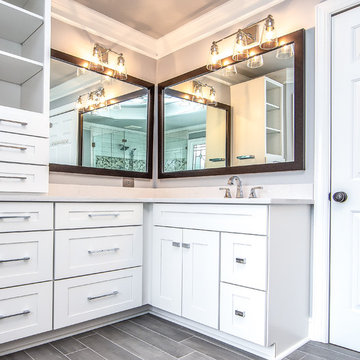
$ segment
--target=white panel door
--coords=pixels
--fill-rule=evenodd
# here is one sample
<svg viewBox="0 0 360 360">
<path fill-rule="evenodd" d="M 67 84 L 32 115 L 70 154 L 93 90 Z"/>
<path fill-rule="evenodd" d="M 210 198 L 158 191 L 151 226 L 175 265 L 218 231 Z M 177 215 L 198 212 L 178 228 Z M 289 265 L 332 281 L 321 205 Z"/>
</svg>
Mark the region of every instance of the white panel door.
<svg viewBox="0 0 360 360">
<path fill-rule="evenodd" d="M 182 229 L 161 227 L 155 226 L 154 228 L 152 262 L 152 305 L 175 314 L 181 316 L 181 303 L 182 281 Z"/>
<path fill-rule="evenodd" d="M 208 231 L 191 230 L 183 229 L 183 288 L 182 311 L 182 316 L 195 321 L 214 328 L 218 328 L 219 289 L 219 243 L 220 233 Z"/>
<path fill-rule="evenodd" d="M 333 17 L 333 29 L 332 110 L 332 197 L 337 192 L 346 192 L 349 198 L 343 203 L 332 200 L 331 211 L 331 281 L 330 304 L 330 342 L 348 348 L 360 351 L 360 191 L 360 7 L 358 7 Z"/>
</svg>

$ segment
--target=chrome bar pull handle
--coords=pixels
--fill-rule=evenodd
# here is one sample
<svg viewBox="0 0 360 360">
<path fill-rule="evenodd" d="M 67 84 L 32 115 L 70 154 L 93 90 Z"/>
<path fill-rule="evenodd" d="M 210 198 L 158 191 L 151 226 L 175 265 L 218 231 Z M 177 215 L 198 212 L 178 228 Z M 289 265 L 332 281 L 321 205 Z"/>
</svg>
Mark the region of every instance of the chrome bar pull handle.
<svg viewBox="0 0 360 360">
<path fill-rule="evenodd" d="M 23 126 L 27 126 L 28 124 L 27 122 L 21 121 L 10 120 L 4 119 L 0 119 L 0 121 L 5 122 L 7 122 Z"/>
<path fill-rule="evenodd" d="M 30 314 L 30 310 L 25 310 L 22 312 L 13 314 L 5 315 L 0 315 L 0 320 L 2 320 L 14 317 Z"/>
<path fill-rule="evenodd" d="M 118 291 L 114 291 L 114 292 L 107 294 L 91 297 L 87 297 L 88 301 L 91 301 L 107 297 L 114 296 L 118 295 L 119 293 Z"/>
<path fill-rule="evenodd" d="M 176 247 L 180 247 L 180 242 L 172 242 L 172 246 Z"/>
<path fill-rule="evenodd" d="M 5 216 L 0 216 L 0 219 L 26 219 L 24 220 L 31 218 L 31 215 L 3 215 Z"/>
<path fill-rule="evenodd" d="M 27 177 L 25 176 L 6 176 L 2 175 L 1 174 L 0 179 L 10 179 L 23 180 L 27 180 Z"/>
<path fill-rule="evenodd" d="M 190 243 L 183 243 L 182 246 L 183 248 L 190 249 L 191 246 Z"/>
<path fill-rule="evenodd" d="M 116 252 L 120 249 L 118 248 L 111 248 L 109 249 L 92 250 L 88 250 L 88 252 L 91 256 L 91 254 L 96 254 L 110 252 Z"/>
<path fill-rule="evenodd" d="M 19 150 L 23 151 L 27 150 L 27 147 L 16 146 L 10 145 L 6 145 L 0 144 L 0 148 L 6 148 Z"/>
<path fill-rule="evenodd" d="M 29 261 L 30 259 L 30 257 L 25 257 L 21 258 L 7 259 L 5 259 L 1 260 L 0 258 L 0 263 L 16 262 L 23 261 Z"/>
<path fill-rule="evenodd" d="M 93 217 L 112 216 L 116 217 L 120 215 L 120 213 L 89 213 L 88 215 L 89 217 Z"/>
<path fill-rule="evenodd" d="M 235 310 L 235 315 L 240 317 L 245 318 L 245 311 Z"/>
<path fill-rule="evenodd" d="M 236 263 L 242 264 L 246 264 L 246 258 L 237 258 L 235 259 Z"/>
</svg>

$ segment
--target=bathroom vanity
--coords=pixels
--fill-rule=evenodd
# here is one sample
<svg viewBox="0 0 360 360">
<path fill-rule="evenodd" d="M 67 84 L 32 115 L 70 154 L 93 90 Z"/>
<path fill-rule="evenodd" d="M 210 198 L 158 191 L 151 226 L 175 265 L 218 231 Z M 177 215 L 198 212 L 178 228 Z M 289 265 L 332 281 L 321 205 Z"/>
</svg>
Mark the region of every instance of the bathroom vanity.
<svg viewBox="0 0 360 360">
<path fill-rule="evenodd" d="M 9 201 L 0 203 L 1 244 L 0 249 L 2 275 L 0 279 L 0 332 L 1 354 L 87 330 L 147 312 L 152 313 L 270 359 L 291 350 L 307 339 L 309 283 L 310 205 L 307 201 L 259 199 L 141 199 L 134 201 L 88 201 L 52 199 L 37 201 L 35 197 L 29 202 Z"/>
</svg>

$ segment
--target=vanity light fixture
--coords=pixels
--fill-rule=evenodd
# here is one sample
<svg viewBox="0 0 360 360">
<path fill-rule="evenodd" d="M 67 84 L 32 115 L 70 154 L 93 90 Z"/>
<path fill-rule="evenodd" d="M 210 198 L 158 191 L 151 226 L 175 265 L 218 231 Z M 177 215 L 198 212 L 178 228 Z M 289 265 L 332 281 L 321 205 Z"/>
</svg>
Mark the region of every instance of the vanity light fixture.
<svg viewBox="0 0 360 360">
<path fill-rule="evenodd" d="M 220 69 L 222 66 L 222 62 L 220 58 L 218 43 L 235 35 L 232 58 L 235 61 L 245 60 L 249 58 L 249 48 L 258 44 L 261 50 L 270 50 L 276 48 L 278 45 L 278 40 L 275 28 L 275 22 L 272 15 L 268 15 L 267 17 L 260 20 L 243 29 L 240 29 L 236 32 L 216 41 L 213 41 L 211 47 L 209 60 L 206 67 L 210 71 L 214 71 Z M 264 21 L 264 24 L 260 39 L 257 39 L 258 25 Z"/>
<path fill-rule="evenodd" d="M 97 108 L 105 107 L 107 105 L 105 96 L 105 92 L 104 88 L 100 88 L 98 89 L 90 92 L 79 96 L 76 103 L 76 107 L 79 111 L 90 110 Z"/>
<path fill-rule="evenodd" d="M 276 58 L 284 60 L 289 59 L 294 56 L 294 48 L 293 44 L 286 44 L 288 45 L 284 45 L 277 49 L 276 56 Z"/>
<path fill-rule="evenodd" d="M 193 101 L 204 103 L 211 105 L 216 105 L 216 93 L 215 88 L 211 85 L 205 84 L 198 81 L 193 81 L 193 93 L 194 93 L 193 97 Z M 203 92 L 204 87 L 205 88 L 209 88 L 209 97 L 208 99 L 204 99 Z"/>
<path fill-rule="evenodd" d="M 92 61 L 89 66 L 91 70 L 99 71 L 103 72 L 107 66 L 110 70 L 106 73 L 110 76 L 114 76 L 120 80 L 127 80 L 127 71 L 125 63 L 125 59 L 122 53 L 118 53 L 110 49 L 107 49 L 99 44 L 95 44 L 93 48 L 93 52 Z M 112 65 L 109 60 L 109 54 L 113 54 L 117 59 L 116 64 Z"/>
<path fill-rule="evenodd" d="M 228 65 L 224 67 L 223 71 L 223 75 L 227 77 L 235 76 L 237 73 L 237 69 L 235 64 L 231 65 Z"/>
</svg>

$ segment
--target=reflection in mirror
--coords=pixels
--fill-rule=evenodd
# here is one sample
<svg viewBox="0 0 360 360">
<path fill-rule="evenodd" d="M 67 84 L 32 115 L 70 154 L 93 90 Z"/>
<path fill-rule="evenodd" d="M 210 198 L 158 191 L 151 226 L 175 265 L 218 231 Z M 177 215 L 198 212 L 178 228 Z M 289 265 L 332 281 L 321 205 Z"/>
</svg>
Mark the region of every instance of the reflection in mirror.
<svg viewBox="0 0 360 360">
<path fill-rule="evenodd" d="M 178 85 L 175 89 L 165 89 L 164 108 L 165 115 L 164 158 L 164 172 L 171 172 L 189 170 L 197 170 L 216 167 L 222 167 L 226 166 L 226 127 L 228 126 L 229 112 L 228 107 L 217 103 L 217 106 L 206 104 L 204 101 L 198 102 L 191 99 L 187 88 Z"/>
<path fill-rule="evenodd" d="M 279 48 L 251 57 L 247 60 L 226 66 L 221 69 L 166 87 L 164 91 L 163 148 L 163 173 L 169 172 L 202 169 L 294 162 L 295 116 L 294 112 L 295 70 L 295 43 L 290 43 Z M 226 113 L 230 113 L 231 121 L 228 133 L 226 129 Z M 228 158 L 225 150 L 229 146 Z"/>
<path fill-rule="evenodd" d="M 139 91 L 134 94 L 132 99 L 117 102 L 101 108 L 85 112 L 80 115 L 81 141 L 82 145 L 81 150 L 81 161 L 82 166 L 101 168 L 143 172 L 146 172 L 146 144 L 147 122 L 147 110 L 148 96 L 145 91 Z"/>
<path fill-rule="evenodd" d="M 55 164 L 80 166 L 103 169 L 143 172 L 148 172 L 147 156 L 148 130 L 148 89 L 70 64 L 53 58 L 51 62 L 50 117 L 50 163 Z"/>
</svg>

